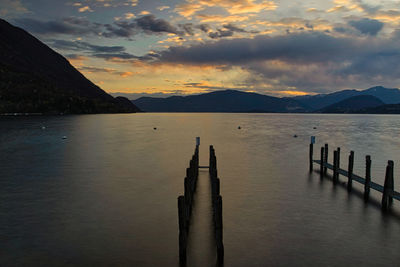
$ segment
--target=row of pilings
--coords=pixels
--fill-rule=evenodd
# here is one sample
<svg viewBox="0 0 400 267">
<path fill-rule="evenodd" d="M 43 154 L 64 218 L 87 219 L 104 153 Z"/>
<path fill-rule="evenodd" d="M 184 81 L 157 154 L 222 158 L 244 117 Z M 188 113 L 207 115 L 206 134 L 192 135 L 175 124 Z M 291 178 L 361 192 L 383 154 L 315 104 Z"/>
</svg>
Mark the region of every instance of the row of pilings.
<svg viewBox="0 0 400 267">
<path fill-rule="evenodd" d="M 313 171 L 313 163 L 321 164 L 320 165 L 319 173 L 320 171 L 321 180 L 327 173 L 327 169 L 332 169 L 332 180 L 335 185 L 339 183 L 339 174 L 347 178 L 347 190 L 351 193 L 353 186 L 353 180 L 363 185 L 364 185 L 364 200 L 368 202 L 370 194 L 370 189 L 372 189 L 382 193 L 382 198 L 381 203 L 383 211 L 387 211 L 393 203 L 393 199 L 400 200 L 400 193 L 394 190 L 394 162 L 391 160 L 388 161 L 385 174 L 384 185 L 378 184 L 372 181 L 371 174 L 371 156 L 369 155 L 365 156 L 365 175 L 364 177 L 354 174 L 354 151 L 350 151 L 348 158 L 348 169 L 346 170 L 340 168 L 341 157 L 341 153 L 340 147 L 333 151 L 333 162 L 331 165 L 328 161 L 328 143 L 321 147 L 320 158 L 319 160 L 313 160 L 313 142 L 310 145 L 310 159 L 309 164 L 310 168 L 310 172 Z"/>
<path fill-rule="evenodd" d="M 220 194 L 220 181 L 217 174 L 217 160 L 214 147 L 211 144 L 210 148 L 209 171 L 210 176 L 212 204 L 214 228 L 217 251 L 217 261 L 219 265 L 223 264 L 224 255 L 223 236 L 222 198 Z"/>
<path fill-rule="evenodd" d="M 180 263 L 182 266 L 186 265 L 186 257 L 188 234 L 189 230 L 191 213 L 192 211 L 193 197 L 196 190 L 196 186 L 198 177 L 199 163 L 199 145 L 196 145 L 195 151 L 189 164 L 189 168 L 186 169 L 186 176 L 184 180 L 184 195 L 178 197 L 178 205 L 179 227 L 179 255 Z"/>
</svg>

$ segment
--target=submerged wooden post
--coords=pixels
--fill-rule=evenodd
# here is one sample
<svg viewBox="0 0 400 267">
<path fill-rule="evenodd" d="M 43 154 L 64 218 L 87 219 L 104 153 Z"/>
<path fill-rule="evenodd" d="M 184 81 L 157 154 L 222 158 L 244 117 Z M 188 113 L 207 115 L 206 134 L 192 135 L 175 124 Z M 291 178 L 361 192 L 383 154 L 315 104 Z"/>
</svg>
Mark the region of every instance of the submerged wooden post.
<svg viewBox="0 0 400 267">
<path fill-rule="evenodd" d="M 324 159 L 324 163 L 328 163 L 328 145 L 326 142 L 324 150 L 325 154 Z M 326 176 L 327 172 L 327 168 L 325 165 L 324 169 L 324 173 Z"/>
<path fill-rule="evenodd" d="M 389 160 L 386 169 L 385 179 L 383 192 L 382 201 L 382 210 L 387 211 L 390 206 L 391 205 L 393 200 L 392 195 L 394 187 L 393 174 L 393 165 L 394 165 L 393 161 Z"/>
<path fill-rule="evenodd" d="M 348 179 L 347 190 L 350 192 L 352 189 L 353 171 L 354 159 L 354 151 L 351 151 L 349 156 L 348 167 Z"/>
<path fill-rule="evenodd" d="M 371 159 L 370 155 L 367 155 L 366 158 L 366 168 L 365 177 L 364 194 L 364 200 L 367 201 L 369 200 L 370 187 L 371 179 Z"/>
<path fill-rule="evenodd" d="M 324 164 L 324 147 L 321 147 L 321 151 L 320 160 L 321 164 L 320 165 L 320 173 L 321 177 L 323 176 L 323 172 L 324 166 L 323 168 Z"/>
<path fill-rule="evenodd" d="M 215 210 L 216 208 L 215 217 L 215 233 L 217 249 L 217 260 L 219 265 L 223 264 L 224 256 L 223 235 L 222 205 L 222 198 L 219 194 L 216 199 Z"/>
<path fill-rule="evenodd" d="M 337 150 L 337 167 L 336 178 L 336 182 L 340 181 L 339 180 L 339 176 L 340 162 L 340 147 L 338 147 Z"/>
<path fill-rule="evenodd" d="M 338 154 L 336 150 L 334 152 L 333 167 L 333 183 L 336 184 L 337 180 L 336 181 L 337 173 L 337 158 Z"/>
<path fill-rule="evenodd" d="M 313 143 L 310 143 L 309 150 L 309 171 L 312 172 L 313 170 Z"/>
<path fill-rule="evenodd" d="M 187 237 L 186 224 L 186 220 L 185 201 L 184 196 L 179 196 L 178 199 L 178 206 L 179 226 L 179 256 L 181 266 L 186 264 L 186 255 Z"/>
</svg>

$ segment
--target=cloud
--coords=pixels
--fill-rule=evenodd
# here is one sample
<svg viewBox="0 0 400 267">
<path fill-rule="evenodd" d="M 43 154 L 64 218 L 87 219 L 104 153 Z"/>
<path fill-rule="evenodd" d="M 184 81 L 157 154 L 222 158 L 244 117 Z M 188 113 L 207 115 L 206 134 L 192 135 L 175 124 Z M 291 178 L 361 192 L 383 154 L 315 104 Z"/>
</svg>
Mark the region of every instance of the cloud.
<svg viewBox="0 0 400 267">
<path fill-rule="evenodd" d="M 86 12 L 93 12 L 93 11 L 89 6 L 85 6 L 80 8 L 77 10 L 81 13 Z"/>
<path fill-rule="evenodd" d="M 106 73 L 114 75 L 117 75 L 123 78 L 125 78 L 133 75 L 133 73 L 128 71 L 118 71 L 114 69 L 108 68 L 103 68 L 88 66 L 80 66 L 76 68 L 78 69 L 78 70 L 85 73 Z"/>
<path fill-rule="evenodd" d="M 169 9 L 171 7 L 169 6 L 165 6 L 167 5 L 163 6 L 160 6 L 156 8 L 161 11 L 162 11 L 166 9 Z"/>
<path fill-rule="evenodd" d="M 137 19 L 136 18 L 136 22 L 137 26 L 145 32 L 155 32 L 159 33 L 163 32 L 167 33 L 182 34 L 182 32 L 179 32 L 176 27 L 173 26 L 168 22 L 162 19 L 156 19 L 154 15 L 147 15 Z"/>
<path fill-rule="evenodd" d="M 1 1 L 0 2 L 0 17 L 9 18 L 15 17 L 21 15 L 21 14 L 25 14 L 30 12 L 21 2 L 20 0 L 3 0 Z"/>
<path fill-rule="evenodd" d="M 259 3 L 253 0 L 196 0 L 187 0 L 186 3 L 177 5 L 175 11 L 182 16 L 189 18 L 198 12 L 210 7 L 216 7 L 223 8 L 227 12 L 232 15 L 251 13 L 258 13 L 265 10 L 274 10 L 277 8 L 277 4 L 273 1 L 262 1 Z"/>
<path fill-rule="evenodd" d="M 16 24 L 21 27 L 30 32 L 45 35 L 52 35 L 63 34 L 72 35 L 97 34 L 101 32 L 102 28 L 100 24 L 89 22 L 86 18 L 70 17 L 68 18 L 64 18 L 60 20 L 43 21 L 35 19 L 29 18 L 22 18 L 14 20 Z"/>
<path fill-rule="evenodd" d="M 116 53 L 123 52 L 125 51 L 125 47 L 121 46 L 103 46 L 93 45 L 89 43 L 80 41 L 55 40 L 48 41 L 52 47 L 63 50 L 78 51 L 83 51 L 97 53 Z"/>
<path fill-rule="evenodd" d="M 111 38 L 114 37 L 123 37 L 128 38 L 133 36 L 141 32 L 148 34 L 154 34 L 171 33 L 179 35 L 183 35 L 184 31 L 179 31 L 178 28 L 172 25 L 167 21 L 162 19 L 158 19 L 153 15 L 146 15 L 129 22 L 127 21 L 116 21 L 113 25 L 109 24 L 105 24 L 106 31 L 102 33 L 103 36 Z"/>
<path fill-rule="evenodd" d="M 384 23 L 374 19 L 362 18 L 364 19 L 349 21 L 349 25 L 355 28 L 361 32 L 361 33 L 374 36 L 378 34 L 381 29 L 383 28 L 384 24 Z"/>
<path fill-rule="evenodd" d="M 372 37 L 336 36 L 320 32 L 303 32 L 276 36 L 260 35 L 253 38 L 222 39 L 215 42 L 207 42 L 190 46 L 175 46 L 161 52 L 152 60 L 153 64 L 165 63 L 170 64 L 217 66 L 225 66 L 225 68 L 239 67 L 251 74 L 246 82 L 249 88 L 265 88 L 266 85 L 277 88 L 286 88 L 290 87 L 298 91 L 313 89 L 320 89 L 329 86 L 341 87 L 346 86 L 357 86 L 364 87 L 372 84 L 390 81 L 395 82 L 400 82 L 400 48 L 398 44 L 399 33 L 393 33 L 392 38 L 378 39 Z"/>
</svg>

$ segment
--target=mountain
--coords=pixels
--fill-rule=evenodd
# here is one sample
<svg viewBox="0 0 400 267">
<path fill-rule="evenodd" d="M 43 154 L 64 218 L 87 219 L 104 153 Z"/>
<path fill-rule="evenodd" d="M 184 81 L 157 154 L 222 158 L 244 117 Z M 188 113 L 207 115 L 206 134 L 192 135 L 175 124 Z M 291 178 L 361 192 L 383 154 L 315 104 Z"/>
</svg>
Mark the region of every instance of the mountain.
<svg viewBox="0 0 400 267">
<path fill-rule="evenodd" d="M 346 99 L 350 97 L 364 95 L 370 95 L 376 97 L 386 104 L 393 104 L 400 103 L 400 90 L 393 88 L 386 88 L 381 86 L 377 86 L 362 91 L 356 90 L 345 90 L 332 93 L 328 94 L 323 94 L 292 97 L 294 99 L 298 101 L 309 108 L 314 111 L 323 109 L 323 108 Z"/>
<path fill-rule="evenodd" d="M 250 93 L 232 90 L 225 90 L 223 91 L 217 91 L 198 95 L 182 96 L 174 96 L 166 98 L 162 98 L 142 97 L 132 102 L 142 110 L 152 112 L 302 112 L 306 111 L 305 107 L 295 100 L 291 99 L 286 99 L 262 95 L 255 93 Z"/>
<path fill-rule="evenodd" d="M 381 106 L 363 109 L 358 111 L 357 113 L 374 114 L 400 114 L 400 104 L 387 104 L 385 105 L 381 105 Z"/>
<path fill-rule="evenodd" d="M 320 110 L 319 112 L 324 113 L 354 113 L 368 108 L 372 108 L 380 106 L 385 104 L 378 98 L 370 95 L 360 95 L 351 97 L 333 104 Z"/>
<path fill-rule="evenodd" d="M 62 56 L 22 29 L 13 26 L 4 20 L 0 19 L 0 113 L 51 113 L 55 114 L 64 113 L 104 113 L 135 112 L 140 110 L 128 100 L 120 98 L 114 98 L 86 78 L 77 70 Z"/>
</svg>

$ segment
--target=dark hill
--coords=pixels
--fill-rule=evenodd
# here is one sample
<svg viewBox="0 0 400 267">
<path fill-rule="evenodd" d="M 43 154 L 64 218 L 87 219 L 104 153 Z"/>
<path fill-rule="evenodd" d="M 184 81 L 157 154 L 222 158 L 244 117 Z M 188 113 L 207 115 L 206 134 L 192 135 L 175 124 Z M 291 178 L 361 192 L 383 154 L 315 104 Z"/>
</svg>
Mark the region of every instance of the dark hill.
<svg viewBox="0 0 400 267">
<path fill-rule="evenodd" d="M 387 104 L 385 105 L 381 105 L 381 106 L 363 109 L 358 111 L 357 113 L 372 114 L 400 114 L 400 104 Z"/>
<path fill-rule="evenodd" d="M 303 105 L 292 99 L 287 99 L 279 98 L 263 95 L 232 90 L 227 90 L 223 91 L 218 91 L 199 95 L 181 96 L 174 96 L 166 98 L 160 98 L 144 97 L 131 101 L 144 111 L 155 112 L 302 112 L 306 111 Z"/>
<path fill-rule="evenodd" d="M 382 101 L 376 97 L 369 95 L 361 95 L 357 96 L 354 96 L 341 101 L 337 103 L 331 105 L 320 110 L 320 112 L 325 113 L 353 113 L 363 109 L 371 108 L 380 106 L 385 104 Z"/>
<path fill-rule="evenodd" d="M 356 90 L 344 90 L 328 94 L 309 95 L 303 96 L 293 97 L 293 98 L 309 108 L 314 111 L 317 111 L 346 99 L 353 96 L 370 95 L 376 97 L 386 104 L 393 104 L 400 103 L 400 90 L 395 88 L 387 88 L 380 86 L 376 86 L 362 91 Z"/>
<path fill-rule="evenodd" d="M 64 57 L 57 53 L 24 30 L 13 26 L 0 18 L 0 113 L 26 112 L 31 113 L 104 113 L 135 112 L 139 110 L 131 103 L 114 98 L 87 79 L 68 62 Z"/>
</svg>

